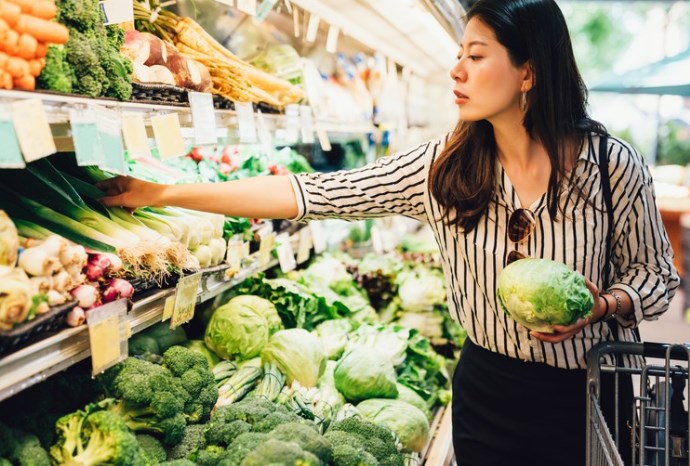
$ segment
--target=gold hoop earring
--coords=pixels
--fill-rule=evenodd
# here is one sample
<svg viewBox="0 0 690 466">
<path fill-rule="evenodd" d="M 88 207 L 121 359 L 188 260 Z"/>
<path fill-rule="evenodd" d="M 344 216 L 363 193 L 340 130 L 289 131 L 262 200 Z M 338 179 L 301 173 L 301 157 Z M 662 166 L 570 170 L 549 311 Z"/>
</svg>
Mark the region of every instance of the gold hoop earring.
<svg viewBox="0 0 690 466">
<path fill-rule="evenodd" d="M 527 92 L 523 92 L 520 97 L 519 102 L 519 107 L 522 112 L 526 112 L 527 110 Z"/>
</svg>

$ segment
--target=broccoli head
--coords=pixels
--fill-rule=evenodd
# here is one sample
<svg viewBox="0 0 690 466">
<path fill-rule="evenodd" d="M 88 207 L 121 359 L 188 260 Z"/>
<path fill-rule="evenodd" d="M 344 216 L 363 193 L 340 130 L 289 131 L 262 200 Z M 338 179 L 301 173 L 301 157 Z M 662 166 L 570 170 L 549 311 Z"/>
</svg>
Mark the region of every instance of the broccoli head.
<svg viewBox="0 0 690 466">
<path fill-rule="evenodd" d="M 83 32 L 93 29 L 104 23 L 104 19 L 103 14 L 100 8 L 98 0 L 57 0 L 56 5 L 58 9 L 57 21 L 71 28 Z"/>
<path fill-rule="evenodd" d="M 379 466 L 378 460 L 371 454 L 359 448 L 357 448 L 347 444 L 339 444 L 333 448 L 333 453 L 331 463 L 334 466 Z"/>
<path fill-rule="evenodd" d="M 189 396 L 184 408 L 185 414 L 189 423 L 205 422 L 209 419 L 210 413 L 218 398 L 218 391 L 215 384 L 215 378 L 205 357 L 197 352 L 181 346 L 172 346 L 163 353 L 163 365 L 169 369 L 172 374 L 180 379 L 182 387 L 186 390 Z"/>
<path fill-rule="evenodd" d="M 226 451 L 225 462 L 229 466 L 239 466 L 247 455 L 256 449 L 265 442 L 268 438 L 267 434 L 255 433 L 245 433 L 237 437 Z"/>
<path fill-rule="evenodd" d="M 105 373 L 102 382 L 106 395 L 117 399 L 107 401 L 107 408 L 121 416 L 132 431 L 160 434 L 167 445 L 176 445 L 182 438 L 186 422 L 183 412 L 185 405 L 189 399 L 189 395 L 178 378 L 174 377 L 168 369 L 159 365 L 135 358 L 128 358 Z"/>
<path fill-rule="evenodd" d="M 65 93 L 71 93 L 75 76 L 74 71 L 67 60 L 65 47 L 50 45 L 45 60 L 45 65 L 37 79 L 37 88 L 44 89 Z"/>
<path fill-rule="evenodd" d="M 306 422 L 299 416 L 291 412 L 276 411 L 276 412 L 270 414 L 260 421 L 253 425 L 253 432 L 262 432 L 267 433 L 273 430 L 278 426 L 289 423 L 302 422 Z"/>
<path fill-rule="evenodd" d="M 17 440 L 14 431 L 7 425 L 0 421 L 0 457 L 9 457 L 10 453 L 13 451 L 17 444 Z"/>
<path fill-rule="evenodd" d="M 184 459 L 185 458 L 189 459 L 200 449 L 206 447 L 206 441 L 205 436 L 207 428 L 206 425 L 195 424 L 193 425 L 188 425 L 184 430 L 183 438 L 180 443 L 168 450 L 167 457 L 168 460 Z"/>
<path fill-rule="evenodd" d="M 153 466 L 159 463 L 167 460 L 167 453 L 159 440 L 147 434 L 140 434 L 135 436 L 139 445 L 145 466 Z"/>
<path fill-rule="evenodd" d="M 11 462 L 8 459 L 4 458 L 0 458 L 0 466 L 13 466 Z"/>
<path fill-rule="evenodd" d="M 328 464 L 331 458 L 332 450 L 330 442 L 317 431 L 315 425 L 310 425 L 303 423 L 287 423 L 279 426 L 269 433 L 269 438 L 289 442 L 297 443 L 302 449 L 311 453 L 321 460 L 324 464 Z"/>
<path fill-rule="evenodd" d="M 50 458 L 47 452 L 41 445 L 39 440 L 36 436 L 17 431 L 15 433 L 16 443 L 13 452 L 10 453 L 9 457 L 13 462 L 19 466 L 51 466 Z"/>
<path fill-rule="evenodd" d="M 121 466 L 136 464 L 144 464 L 139 445 L 134 434 L 130 432 L 122 418 L 110 411 L 102 410 L 100 405 L 94 404 L 86 407 L 84 411 L 79 411 L 67 415 L 60 419 L 57 425 L 59 441 L 51 448 L 51 455 L 57 464 L 79 464 L 83 466 L 106 464 Z"/>
<path fill-rule="evenodd" d="M 194 460 L 197 465 L 204 466 L 218 466 L 224 463 L 228 455 L 224 447 L 213 445 L 209 445 L 203 449 L 199 450 Z"/>
<path fill-rule="evenodd" d="M 383 427 L 361 419 L 357 417 L 351 417 L 341 421 L 337 422 L 331 425 L 324 437 L 330 441 L 334 451 L 334 459 L 337 446 L 347 445 L 359 451 L 364 451 L 372 455 L 381 465 L 392 466 L 402 466 L 404 463 L 404 456 L 398 451 L 394 437 L 391 431 Z M 341 456 L 343 456 L 341 448 Z"/>
<path fill-rule="evenodd" d="M 160 463 L 155 466 L 197 466 L 195 465 L 197 464 L 190 460 L 186 459 L 174 459 L 176 460 L 172 460 Z"/>
<path fill-rule="evenodd" d="M 321 461 L 313 454 L 304 450 L 297 444 L 293 442 L 286 442 L 274 439 L 271 439 L 261 444 L 261 447 L 248 454 L 241 463 L 240 466 L 264 466 L 271 465 L 294 466 L 318 466 L 322 465 Z"/>
<path fill-rule="evenodd" d="M 102 67 L 99 57 L 99 48 L 100 44 L 93 33 L 83 33 L 72 31 L 65 47 L 67 61 L 71 66 L 74 71 L 76 77 L 73 88 L 75 92 L 93 97 L 98 97 L 102 95 L 104 83 L 107 83 L 108 77 Z"/>
<path fill-rule="evenodd" d="M 210 423 L 205 435 L 206 442 L 210 445 L 217 445 L 226 447 L 236 439 L 240 435 L 244 433 L 251 432 L 252 426 L 244 421 L 236 420 L 228 423 L 212 422 Z"/>
</svg>

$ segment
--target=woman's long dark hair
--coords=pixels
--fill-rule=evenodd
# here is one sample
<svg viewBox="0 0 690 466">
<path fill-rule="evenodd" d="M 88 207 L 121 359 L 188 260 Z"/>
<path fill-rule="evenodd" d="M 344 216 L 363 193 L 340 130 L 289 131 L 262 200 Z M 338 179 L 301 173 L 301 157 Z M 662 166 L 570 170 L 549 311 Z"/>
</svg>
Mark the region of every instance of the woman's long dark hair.
<svg viewBox="0 0 690 466">
<path fill-rule="evenodd" d="M 605 133 L 603 125 L 589 118 L 586 111 L 587 91 L 576 64 L 567 26 L 561 11 L 554 0 L 478 0 L 467 13 L 466 21 L 476 17 L 493 30 L 499 43 L 506 47 L 513 65 L 518 66 L 530 61 L 535 78 L 534 86 L 528 94 L 528 107 L 523 122 L 529 136 L 543 144 L 549 156 L 552 168 L 547 191 L 547 207 L 552 218 L 556 217 L 559 197 L 565 175 L 564 162 L 568 156 L 575 156 L 567 148 L 581 147 L 585 132 Z M 444 209 L 443 220 L 449 224 L 459 226 L 466 232 L 472 231 L 485 213 L 494 193 L 496 172 L 497 149 L 492 126 L 487 120 L 473 122 L 460 121 L 438 159 L 431 169 L 429 184 L 431 193 Z"/>
</svg>

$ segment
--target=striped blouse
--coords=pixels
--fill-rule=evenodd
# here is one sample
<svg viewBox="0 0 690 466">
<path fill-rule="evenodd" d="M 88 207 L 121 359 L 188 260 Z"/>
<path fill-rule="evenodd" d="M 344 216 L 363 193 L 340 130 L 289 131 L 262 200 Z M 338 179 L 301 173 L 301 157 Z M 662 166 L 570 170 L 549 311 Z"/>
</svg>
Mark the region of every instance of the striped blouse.
<svg viewBox="0 0 690 466">
<path fill-rule="evenodd" d="M 504 313 L 496 298 L 496 280 L 504 266 L 507 255 L 514 246 L 508 239 L 506 228 L 511 213 L 522 206 L 508 177 L 498 161 L 495 194 L 486 214 L 473 231 L 467 234 L 440 221 L 442 210 L 427 188 L 430 168 L 441 152 L 447 137 L 424 143 L 411 150 L 380 159 L 375 163 L 359 169 L 329 173 L 300 174 L 291 178 L 299 206 L 298 221 L 328 218 L 358 219 L 396 214 L 411 217 L 430 224 L 440 248 L 443 267 L 448 285 L 449 310 L 466 330 L 473 342 L 487 349 L 507 356 L 567 369 L 586 368 L 585 354 L 596 343 L 613 338 L 606 323 L 594 323 L 570 339 L 555 345 L 533 338 L 527 329 L 514 321 Z M 618 340 L 635 341 L 633 328 L 642 320 L 654 320 L 667 309 L 680 282 L 673 264 L 673 253 L 656 205 L 651 176 L 641 156 L 624 142 L 610 136 L 608 144 L 610 178 L 614 211 L 612 284 L 609 288 L 625 292 L 631 297 L 634 307 L 633 319 L 620 322 Z M 608 228 L 598 166 L 598 136 L 592 134 L 586 140 L 574 169 L 574 184 L 585 186 L 590 203 L 566 188 L 558 201 L 564 212 L 554 222 L 549 216 L 545 194 L 528 208 L 536 215 L 537 227 L 520 250 L 530 256 L 561 261 L 602 287 L 605 256 L 605 239 Z"/>
</svg>

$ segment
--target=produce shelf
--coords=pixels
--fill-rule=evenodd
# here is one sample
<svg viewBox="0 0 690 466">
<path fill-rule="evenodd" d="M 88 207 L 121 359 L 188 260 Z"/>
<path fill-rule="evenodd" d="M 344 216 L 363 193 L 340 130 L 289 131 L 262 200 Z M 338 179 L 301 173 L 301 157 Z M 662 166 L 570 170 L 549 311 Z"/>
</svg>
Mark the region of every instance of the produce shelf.
<svg viewBox="0 0 690 466">
<path fill-rule="evenodd" d="M 11 397 L 23 390 L 46 379 L 51 376 L 90 356 L 87 325 L 74 328 L 68 328 L 8 355 L 0 360 L 0 401 Z M 135 334 L 161 321 L 166 298 L 174 294 L 174 288 L 157 291 L 135 301 L 128 315 L 131 333 Z M 271 269 L 279 263 L 276 259 L 261 267 L 255 259 L 249 266 L 227 281 L 219 281 L 216 273 L 203 277 L 197 297 L 197 304 L 209 300 L 230 289 L 252 275 Z"/>
<path fill-rule="evenodd" d="M 85 108 L 90 105 L 96 105 L 120 112 L 124 114 L 140 114 L 145 118 L 173 112 L 179 114 L 180 124 L 183 130 L 193 128 L 191 108 L 187 106 L 130 102 L 124 102 L 111 99 L 97 99 L 72 95 L 67 95 L 48 92 L 34 92 L 10 90 L 0 90 L 0 103 L 10 103 L 17 100 L 32 99 L 37 99 L 42 101 L 49 123 L 58 127 L 52 132 L 56 139 L 67 137 L 65 130 L 69 122 L 70 110 L 76 108 Z M 332 134 L 366 134 L 377 130 L 371 122 L 341 122 L 329 121 L 316 121 L 315 125 Z M 219 134 L 227 133 L 227 126 L 237 126 L 238 122 L 237 113 L 233 110 L 216 109 L 215 113 Z M 264 113 L 263 117 L 270 131 L 285 127 L 285 115 Z M 69 150 L 63 145 L 59 145 L 59 150 Z"/>
</svg>

